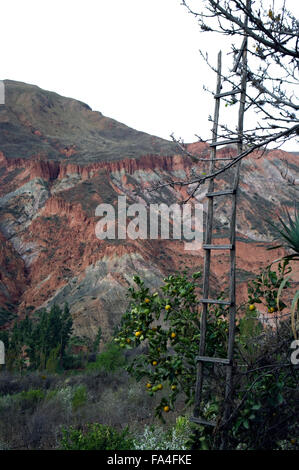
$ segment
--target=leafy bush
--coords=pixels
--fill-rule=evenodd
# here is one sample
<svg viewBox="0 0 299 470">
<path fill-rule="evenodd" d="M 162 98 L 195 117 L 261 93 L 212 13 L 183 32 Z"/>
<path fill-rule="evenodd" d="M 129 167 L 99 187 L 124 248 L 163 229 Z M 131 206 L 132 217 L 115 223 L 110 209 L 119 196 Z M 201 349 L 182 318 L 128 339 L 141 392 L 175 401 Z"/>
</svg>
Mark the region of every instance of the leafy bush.
<svg viewBox="0 0 299 470">
<path fill-rule="evenodd" d="M 78 386 L 75 390 L 72 397 L 72 406 L 75 411 L 79 408 L 86 404 L 87 400 L 87 391 L 85 386 L 83 385 L 79 386 Z"/>
<path fill-rule="evenodd" d="M 248 299 L 251 304 L 263 304 L 267 309 L 269 313 L 273 313 L 277 311 L 283 311 L 287 306 L 278 296 L 279 289 L 285 279 L 286 281 L 283 285 L 283 289 L 290 287 L 290 281 L 286 277 L 292 270 L 287 259 L 278 264 L 278 272 L 274 271 L 271 264 L 263 269 L 259 275 L 253 280 L 248 283 Z"/>
<path fill-rule="evenodd" d="M 22 410 L 31 411 L 35 409 L 39 402 L 41 402 L 45 397 L 45 391 L 38 389 L 29 389 L 31 390 L 21 392 L 13 395 L 5 395 L 0 398 L 0 410 L 7 409 L 12 407 L 16 410 Z"/>
<path fill-rule="evenodd" d="M 9 446 L 5 442 L 0 440 L 0 451 L 5 450 L 9 450 Z"/>
<path fill-rule="evenodd" d="M 196 426 L 190 422 L 188 418 L 182 416 L 177 418 L 175 426 L 165 431 L 161 426 L 145 426 L 143 433 L 135 437 L 134 442 L 134 449 L 139 450 L 189 450 L 192 442 L 194 429 Z"/>
<path fill-rule="evenodd" d="M 14 398 L 14 396 L 9 394 L 8 395 L 4 395 L 0 397 L 0 412 L 1 412 L 5 409 L 11 406 L 13 402 Z"/>
<path fill-rule="evenodd" d="M 45 396 L 45 392 L 39 389 L 31 389 L 27 391 L 24 391 L 14 396 L 14 397 L 28 405 L 29 405 L 37 403 L 37 402 L 42 400 Z"/>
<path fill-rule="evenodd" d="M 235 408 L 231 425 L 231 446 L 241 442 L 244 448 L 251 449 L 276 449 L 280 440 L 292 440 L 296 435 L 298 400 L 298 369 L 290 362 L 290 345 L 292 341 L 292 332 L 289 320 L 281 320 L 276 328 L 264 328 L 263 333 L 255 338 L 256 350 L 253 354 L 250 349 L 243 349 L 243 358 L 247 364 L 239 367 L 236 371 L 236 387 Z M 252 337 L 246 341 L 252 345 Z"/>
<path fill-rule="evenodd" d="M 195 442 L 195 448 L 206 449 L 217 449 L 223 444 L 225 448 L 246 450 L 257 449 L 280 449 L 283 441 L 292 447 L 296 446 L 298 401 L 298 369 L 290 361 L 290 346 L 292 339 L 292 333 L 289 320 L 282 321 L 275 329 L 269 328 L 258 329 L 258 320 L 256 319 L 255 328 L 251 328 L 252 336 L 238 338 L 237 347 L 241 353 L 241 358 L 235 363 L 234 378 L 234 393 L 231 411 L 228 421 L 212 432 L 208 427 L 199 426 Z M 223 409 L 223 403 L 215 395 L 214 391 L 210 391 L 209 396 L 210 400 L 204 409 L 203 416 L 208 420 L 217 420 Z"/>
<path fill-rule="evenodd" d="M 59 364 L 60 345 L 56 346 L 58 347 L 52 349 L 49 354 L 49 356 L 46 363 L 46 368 L 45 368 L 47 372 L 54 373 L 58 370 Z"/>
<path fill-rule="evenodd" d="M 62 437 L 60 445 L 62 450 L 129 450 L 133 448 L 133 440 L 129 433 L 128 428 L 126 428 L 120 432 L 110 426 L 95 423 L 93 424 L 87 424 L 82 431 L 71 427 L 62 429 Z"/>
<path fill-rule="evenodd" d="M 114 371 L 125 366 L 126 360 L 122 349 L 116 344 L 108 343 L 105 348 L 103 352 L 98 355 L 95 362 L 88 364 L 87 369 L 91 371 L 95 370 L 102 371 L 100 370 L 109 371 Z"/>
</svg>

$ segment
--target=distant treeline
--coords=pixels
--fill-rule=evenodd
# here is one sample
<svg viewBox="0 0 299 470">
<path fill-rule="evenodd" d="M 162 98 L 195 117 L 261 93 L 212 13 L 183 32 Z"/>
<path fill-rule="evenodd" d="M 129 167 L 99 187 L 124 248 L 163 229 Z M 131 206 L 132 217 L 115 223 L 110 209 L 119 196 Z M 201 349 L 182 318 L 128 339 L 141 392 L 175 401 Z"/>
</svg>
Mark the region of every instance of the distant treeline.
<svg viewBox="0 0 299 470">
<path fill-rule="evenodd" d="M 69 343 L 71 337 L 73 326 L 73 321 L 67 304 L 63 309 L 55 305 L 48 311 L 44 309 L 37 312 L 37 314 L 31 317 L 27 315 L 24 320 L 15 321 L 13 328 L 9 330 L 0 331 L 0 339 L 5 343 L 6 359 L 6 367 L 11 370 L 21 370 L 25 368 L 38 369 L 42 370 L 46 369 L 54 371 L 59 367 L 63 368 L 66 357 L 66 349 Z"/>
</svg>

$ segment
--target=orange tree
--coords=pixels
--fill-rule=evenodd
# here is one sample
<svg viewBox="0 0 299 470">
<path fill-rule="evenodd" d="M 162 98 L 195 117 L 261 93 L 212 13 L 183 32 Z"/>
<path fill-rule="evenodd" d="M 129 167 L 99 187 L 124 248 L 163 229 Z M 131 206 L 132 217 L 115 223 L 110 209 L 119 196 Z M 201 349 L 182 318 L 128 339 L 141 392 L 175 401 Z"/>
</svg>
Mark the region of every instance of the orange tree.
<svg viewBox="0 0 299 470">
<path fill-rule="evenodd" d="M 158 292 L 150 292 L 150 290 L 138 276 L 133 277 L 137 287 L 131 287 L 128 292 L 132 302 L 123 317 L 119 329 L 114 340 L 123 348 L 132 349 L 143 345 L 144 347 L 131 362 L 127 368 L 130 374 L 138 380 L 146 379 L 145 389 L 151 396 L 163 390 L 159 404 L 156 409 L 156 414 L 160 417 L 165 413 L 173 410 L 179 393 L 183 393 L 185 397 L 185 403 L 190 406 L 193 401 L 194 389 L 196 374 L 196 364 L 195 357 L 198 353 L 200 334 L 200 324 L 199 305 L 196 292 L 197 280 L 201 275 L 200 271 L 194 274 L 189 279 L 186 273 L 171 275 L 164 279 L 164 284 Z M 209 320 L 207 330 L 207 355 L 225 356 L 227 331 L 228 324 L 225 315 L 225 311 L 221 306 L 209 310 Z"/>
<path fill-rule="evenodd" d="M 223 432 L 228 436 L 227 448 L 242 448 L 246 449 L 295 447 L 297 441 L 294 437 L 297 417 L 296 410 L 298 382 L 298 368 L 290 361 L 290 346 L 292 339 L 288 295 L 284 295 L 286 304 L 281 299 L 284 289 L 291 287 L 290 267 L 284 259 L 275 272 L 269 265 L 248 284 L 248 302 L 241 306 L 236 327 L 236 342 L 234 379 L 235 387 L 233 412 L 229 419 L 228 428 L 211 432 L 210 428 L 199 426 L 198 433 L 194 436 L 196 448 L 219 449 L 219 441 Z M 134 277 L 137 287 L 130 288 L 131 303 L 122 320 L 120 328 L 115 338 L 122 348 L 137 349 L 138 353 L 128 367 L 129 372 L 138 380 L 143 379 L 147 393 L 161 397 L 155 413 L 160 417 L 174 410 L 179 393 L 185 395 L 186 404 L 192 404 L 195 385 L 196 371 L 196 357 L 199 345 L 199 326 L 200 320 L 197 291 L 197 283 L 200 273 L 195 273 L 190 280 L 184 272 L 167 277 L 159 292 L 151 292 L 139 277 Z M 207 356 L 226 357 L 227 326 L 227 311 L 221 306 L 209 310 L 207 330 Z M 221 388 L 225 377 L 207 366 L 209 385 L 205 391 L 207 400 L 203 415 L 206 419 L 216 419 L 223 406 L 223 392 Z M 259 321 L 260 312 L 257 307 L 261 302 L 271 313 L 277 310 L 282 317 L 275 328 L 264 326 Z"/>
</svg>

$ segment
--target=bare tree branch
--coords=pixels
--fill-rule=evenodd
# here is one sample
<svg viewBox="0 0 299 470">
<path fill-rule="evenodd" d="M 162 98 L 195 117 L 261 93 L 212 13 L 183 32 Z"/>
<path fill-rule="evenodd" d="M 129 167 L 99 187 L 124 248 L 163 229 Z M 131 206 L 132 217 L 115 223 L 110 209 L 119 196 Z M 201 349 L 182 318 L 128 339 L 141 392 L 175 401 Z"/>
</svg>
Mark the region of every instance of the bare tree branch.
<svg viewBox="0 0 299 470">
<path fill-rule="evenodd" d="M 299 134 L 299 124 L 296 124 L 291 128 L 274 135 L 263 141 L 255 144 L 248 148 L 242 152 L 221 168 L 207 175 L 203 175 L 187 181 L 182 180 L 176 181 L 171 179 L 171 182 L 159 183 L 147 191 L 152 192 L 156 190 L 170 185 L 177 186 L 187 186 L 193 184 L 197 184 L 196 190 L 193 191 L 193 198 L 200 185 L 204 184 L 208 180 L 215 177 L 224 172 L 235 165 L 235 164 L 255 151 L 261 148 L 265 147 L 272 142 L 277 141 L 282 138 L 284 138 L 294 134 Z"/>
</svg>

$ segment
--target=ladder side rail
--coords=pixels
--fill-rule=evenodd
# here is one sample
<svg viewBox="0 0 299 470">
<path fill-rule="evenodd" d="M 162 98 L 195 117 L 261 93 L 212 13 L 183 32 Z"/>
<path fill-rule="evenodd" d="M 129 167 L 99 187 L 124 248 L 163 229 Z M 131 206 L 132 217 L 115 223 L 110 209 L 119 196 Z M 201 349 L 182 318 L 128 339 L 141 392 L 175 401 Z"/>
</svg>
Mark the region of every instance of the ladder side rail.
<svg viewBox="0 0 299 470">
<path fill-rule="evenodd" d="M 229 308 L 229 331 L 227 357 L 229 361 L 229 365 L 226 368 L 225 404 L 224 413 L 224 425 L 230 413 L 232 403 L 233 369 L 235 334 L 236 302 L 236 221 L 237 205 L 239 181 L 241 162 L 237 162 L 236 169 L 233 186 L 234 192 L 232 203 L 232 214 L 231 225 L 230 242 L 234 248 L 230 252 L 230 287 L 229 287 L 231 306 Z M 240 141 L 237 148 L 238 154 L 242 153 L 243 147 L 244 115 L 245 111 L 247 76 L 247 53 L 248 37 L 245 35 L 242 47 L 242 65 L 241 90 L 238 120 L 238 137 Z M 247 0 L 247 9 L 250 5 L 251 0 Z M 248 24 L 248 16 L 246 15 L 245 20 L 245 24 Z"/>
<path fill-rule="evenodd" d="M 199 362 L 197 366 L 197 379 L 195 393 L 195 398 L 194 417 L 199 417 L 203 382 L 203 363 Z M 205 352 L 207 315 L 208 309 L 208 304 L 203 304 L 200 325 L 200 336 L 199 355 L 203 356 Z M 204 298 L 208 298 L 209 290 L 210 268 L 211 250 L 205 250 L 204 268 L 203 291 Z M 213 218 L 213 198 L 209 198 L 208 203 L 208 207 L 205 236 L 205 243 L 210 244 L 212 240 Z M 219 97 L 215 102 L 214 118 L 212 134 L 212 142 L 217 142 L 220 102 Z M 222 54 L 220 50 L 218 54 L 217 73 L 217 78 L 216 93 L 219 94 L 221 90 L 221 66 Z M 216 147 L 210 149 L 210 161 L 209 172 L 211 173 L 215 170 Z M 208 192 L 213 192 L 214 188 L 214 180 L 212 177 L 209 182 Z"/>
</svg>

